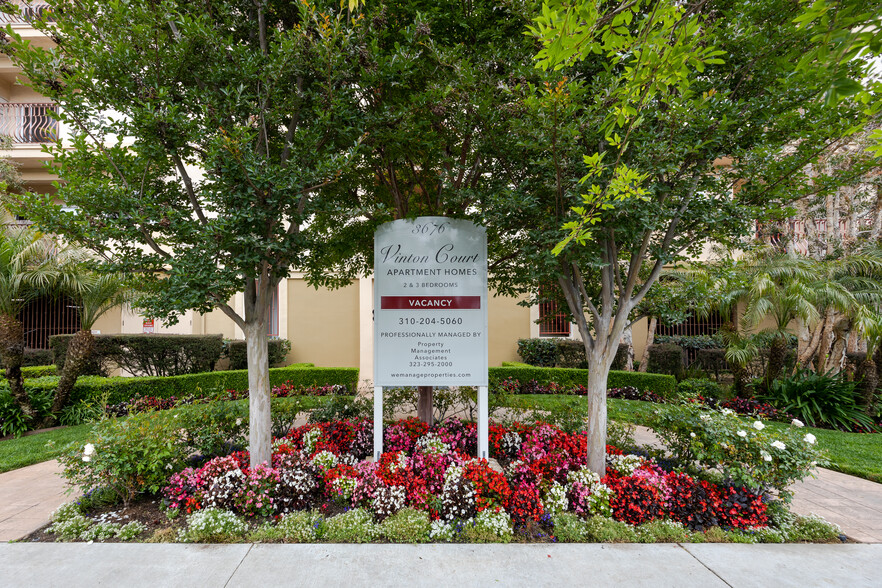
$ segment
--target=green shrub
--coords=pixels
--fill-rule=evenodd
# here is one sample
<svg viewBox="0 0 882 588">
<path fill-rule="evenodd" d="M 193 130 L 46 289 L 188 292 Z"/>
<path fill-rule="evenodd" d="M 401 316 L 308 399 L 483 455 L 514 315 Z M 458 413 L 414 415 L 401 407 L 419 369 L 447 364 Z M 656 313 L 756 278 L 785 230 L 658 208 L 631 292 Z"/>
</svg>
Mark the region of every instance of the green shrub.
<svg viewBox="0 0 882 588">
<path fill-rule="evenodd" d="M 52 351 L 48 349 L 43 349 L 25 348 L 22 360 L 22 367 L 47 366 L 53 363 L 53 358 Z M 0 370 L 5 368 L 2 357 L 0 357 Z"/>
<path fill-rule="evenodd" d="M 531 338 L 518 340 L 518 353 L 525 363 L 533 366 L 546 367 L 552 367 L 556 364 L 558 356 L 557 344 L 557 340 L 552 338 Z"/>
<path fill-rule="evenodd" d="M 540 384 L 548 384 L 553 382 L 563 387 L 586 386 L 588 378 L 588 370 L 561 368 L 516 367 L 490 367 L 489 372 L 489 382 L 491 389 L 497 388 L 499 384 L 509 378 L 514 379 L 524 384 L 534 380 Z M 672 397 L 675 393 L 677 383 L 675 378 L 668 375 L 621 371 L 612 371 L 608 374 L 608 388 L 633 386 L 640 390 L 647 390 L 668 398 Z"/>
<path fill-rule="evenodd" d="M 720 375 L 727 368 L 726 355 L 726 348 L 707 348 L 697 350 L 695 363 L 709 374 L 713 373 L 718 380 Z"/>
<path fill-rule="evenodd" d="M 771 389 L 765 398 L 775 406 L 795 416 L 809 425 L 830 427 L 847 431 L 854 430 L 856 425 L 872 431 L 877 430 L 873 419 L 864 412 L 855 391 L 855 382 L 850 382 L 838 375 L 832 373 L 820 374 L 801 369 L 796 375 L 772 382 Z"/>
<path fill-rule="evenodd" d="M 615 543 L 636 543 L 639 539 L 633 527 L 626 523 L 602 516 L 594 516 L 589 518 L 585 522 L 585 528 L 586 540 L 590 542 Z"/>
<path fill-rule="evenodd" d="M 320 527 L 320 538 L 332 543 L 368 543 L 380 536 L 379 526 L 375 523 L 371 512 L 361 508 L 356 508 L 325 520 Z"/>
<path fill-rule="evenodd" d="M 18 404 L 14 399 L 8 387 L 8 383 L 4 379 L 0 381 L 0 436 L 14 435 L 18 436 L 28 430 L 28 424 Z M 54 394 L 54 388 L 47 390 L 36 390 L 29 393 L 31 403 L 39 418 L 48 416 Z"/>
<path fill-rule="evenodd" d="M 312 511 L 296 511 L 285 515 L 278 522 L 277 527 L 282 533 L 285 541 L 297 543 L 308 543 L 315 542 L 317 538 L 316 529 L 324 518 L 319 513 Z"/>
<path fill-rule="evenodd" d="M 695 405 L 679 405 L 654 415 L 649 424 L 680 464 L 699 464 L 707 471 L 714 470 L 737 485 L 760 491 L 775 489 L 783 499 L 789 497 L 791 484 L 806 477 L 821 458 L 813 435 L 805 433 L 795 425 L 782 429 L 768 427 L 760 421 L 746 422 L 730 410 L 706 411 Z"/>
<path fill-rule="evenodd" d="M 831 543 L 839 543 L 842 532 L 838 526 L 828 522 L 822 518 L 816 515 L 809 515 L 807 516 L 797 515 L 791 523 L 782 529 L 786 536 L 787 540 L 794 542 Z"/>
<path fill-rule="evenodd" d="M 645 543 L 676 543 L 689 542 L 691 534 L 682 523 L 661 519 L 657 519 L 645 523 L 641 525 L 636 529 L 640 542 Z"/>
<path fill-rule="evenodd" d="M 28 366 L 21 369 L 23 378 L 27 379 L 54 376 L 58 375 L 57 369 L 55 365 L 42 365 L 40 366 Z"/>
<path fill-rule="evenodd" d="M 224 353 L 230 360 L 230 364 L 229 369 L 236 370 L 247 369 L 247 357 L 246 342 L 243 340 L 227 340 L 224 344 Z M 270 366 L 285 364 L 284 363 L 291 348 L 290 340 L 279 338 L 268 339 L 268 361 Z"/>
<path fill-rule="evenodd" d="M 112 358 L 120 354 L 120 350 L 114 335 L 94 335 L 94 344 L 91 355 L 85 365 L 81 375 L 105 376 L 109 373 L 113 366 Z M 50 336 L 49 341 L 52 357 L 52 361 L 59 372 L 65 364 L 67 348 L 73 336 L 72 334 Z"/>
<path fill-rule="evenodd" d="M 409 508 L 405 508 L 390 516 L 381 523 L 380 530 L 383 536 L 393 543 L 422 543 L 428 541 L 431 525 L 431 520 L 426 512 Z"/>
<path fill-rule="evenodd" d="M 554 537 L 560 542 L 569 543 L 586 542 L 589 538 L 589 532 L 584 520 L 575 514 L 567 512 L 562 512 L 553 516 Z"/>
<path fill-rule="evenodd" d="M 117 404 L 137 396 L 174 397 L 185 397 L 196 391 L 219 394 L 230 389 L 240 391 L 249 389 L 247 370 L 232 371 L 212 372 L 166 377 L 126 377 L 106 378 L 94 376 L 84 376 L 78 379 L 71 396 L 71 403 L 83 401 L 97 401 L 106 397 L 107 404 Z M 345 385 L 353 394 L 358 386 L 358 368 L 327 368 L 313 367 L 309 364 L 296 364 L 288 367 L 270 369 L 270 386 L 277 386 L 290 382 L 293 386 L 304 387 L 331 385 Z M 54 393 L 58 381 L 57 377 L 28 380 L 25 385 L 31 395 L 37 392 Z M 9 386 L 0 381 L 0 390 Z"/>
<path fill-rule="evenodd" d="M 221 355 L 223 348 L 222 335 L 191 335 L 140 334 L 136 335 L 115 335 L 122 352 L 111 359 L 121 368 L 134 375 L 155 376 L 171 376 L 211 372 Z"/>
<path fill-rule="evenodd" d="M 179 539 L 184 542 L 203 543 L 227 543 L 236 542 L 243 538 L 248 530 L 248 525 L 240 518 L 232 512 L 215 508 L 207 508 L 190 514 L 187 518 L 187 529 L 180 534 Z"/>
<path fill-rule="evenodd" d="M 195 454 L 210 456 L 229 453 L 231 449 L 244 447 L 248 429 L 248 400 L 241 400 L 184 406 L 173 410 L 142 413 L 122 419 L 111 418 L 97 424 L 88 436 L 88 444 L 71 446 L 58 458 L 64 468 L 63 477 L 87 493 L 107 493 L 126 504 L 140 492 L 156 493 L 164 486 L 170 473 L 181 470 L 187 458 Z M 315 397 L 273 398 L 271 409 L 275 419 L 281 417 L 292 423 L 303 410 L 313 407 L 317 401 Z"/>
<path fill-rule="evenodd" d="M 666 344 L 656 344 L 649 346 L 649 353 L 647 371 L 651 373 L 663 374 L 667 374 L 676 376 L 682 372 L 683 368 L 683 364 L 684 352 L 683 348 L 674 344 L 668 343 Z"/>
<path fill-rule="evenodd" d="M 75 540 L 92 525 L 92 521 L 85 516 L 81 507 L 77 502 L 69 502 L 62 505 L 52 513 L 50 515 L 50 522 L 53 524 L 48 528 L 48 532 L 56 534 L 63 541 L 71 541 Z"/>
<path fill-rule="evenodd" d="M 654 343 L 659 344 L 673 344 L 679 346 L 684 349 L 692 349 L 697 350 L 706 349 L 721 348 L 725 346 L 722 338 L 718 333 L 713 335 L 656 335 L 654 338 Z"/>
<path fill-rule="evenodd" d="M 110 365 L 115 365 L 135 375 L 156 376 L 171 376 L 212 371 L 223 350 L 223 340 L 221 335 L 122 334 L 113 335 L 97 335 L 90 365 L 86 373 L 96 375 L 105 375 Z M 49 338 L 56 365 L 59 370 L 63 368 L 68 345 L 73 335 L 57 335 Z"/>
<path fill-rule="evenodd" d="M 471 543 L 509 543 L 512 539 L 513 535 L 511 517 L 504 511 L 494 512 L 489 509 L 485 509 L 477 514 L 471 522 L 463 527 L 461 537 L 464 541 Z"/>
<path fill-rule="evenodd" d="M 86 493 L 101 489 L 108 490 L 126 505 L 141 491 L 158 492 L 165 484 L 170 471 L 180 471 L 188 455 L 187 445 L 175 441 L 181 437 L 181 425 L 161 413 L 147 413 L 122 420 L 110 419 L 97 425 L 90 436 L 91 442 L 72 447 L 58 458 L 64 468 L 63 477 Z"/>
<path fill-rule="evenodd" d="M 557 356 L 555 366 L 559 367 L 568 368 L 587 369 L 587 360 L 584 345 L 581 341 L 562 339 L 556 340 L 557 348 Z"/>
<path fill-rule="evenodd" d="M 624 343 L 620 343 L 617 349 L 616 355 L 613 360 L 611 366 L 613 370 L 625 370 L 630 346 Z"/>
<path fill-rule="evenodd" d="M 724 396 L 722 388 L 716 382 L 706 379 L 702 379 L 689 378 L 680 381 L 677 385 L 677 395 L 679 399 L 684 400 L 692 399 L 700 396 L 706 398 L 720 399 Z"/>
</svg>

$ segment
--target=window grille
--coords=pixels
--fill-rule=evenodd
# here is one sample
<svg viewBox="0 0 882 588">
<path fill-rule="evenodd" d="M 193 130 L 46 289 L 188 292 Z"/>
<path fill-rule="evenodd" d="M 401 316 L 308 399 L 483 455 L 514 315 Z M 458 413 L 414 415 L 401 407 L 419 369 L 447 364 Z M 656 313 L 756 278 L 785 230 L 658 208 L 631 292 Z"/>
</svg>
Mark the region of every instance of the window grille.
<svg viewBox="0 0 882 588">
<path fill-rule="evenodd" d="M 79 307 L 75 301 L 67 297 L 55 298 L 44 297 L 33 301 L 26 305 L 19 316 L 24 329 L 25 347 L 36 349 L 49 349 L 49 338 L 54 335 L 75 333 L 81 329 Z"/>
</svg>

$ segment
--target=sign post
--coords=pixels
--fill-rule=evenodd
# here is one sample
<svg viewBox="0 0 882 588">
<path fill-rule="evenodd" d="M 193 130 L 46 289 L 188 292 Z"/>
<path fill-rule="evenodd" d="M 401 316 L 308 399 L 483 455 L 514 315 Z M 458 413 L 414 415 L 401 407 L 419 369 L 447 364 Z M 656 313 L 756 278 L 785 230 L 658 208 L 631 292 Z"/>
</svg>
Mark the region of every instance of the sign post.
<svg viewBox="0 0 882 588">
<path fill-rule="evenodd" d="M 382 453 L 382 395 L 384 386 L 478 386 L 478 457 L 488 457 L 488 428 L 487 259 L 486 230 L 470 221 L 440 217 L 421 217 L 413 220 L 399 220 L 384 224 L 375 232 L 374 275 L 374 457 Z"/>
</svg>

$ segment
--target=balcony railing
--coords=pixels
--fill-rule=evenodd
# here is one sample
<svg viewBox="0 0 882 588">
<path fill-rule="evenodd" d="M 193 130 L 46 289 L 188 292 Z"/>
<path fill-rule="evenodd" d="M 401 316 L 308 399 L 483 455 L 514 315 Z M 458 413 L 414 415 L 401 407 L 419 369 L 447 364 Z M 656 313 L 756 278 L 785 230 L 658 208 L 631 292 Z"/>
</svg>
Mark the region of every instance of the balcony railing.
<svg viewBox="0 0 882 588">
<path fill-rule="evenodd" d="M 0 107 L 0 134 L 9 136 L 15 144 L 24 144 L 45 143 L 57 140 L 59 123 L 51 117 L 50 112 L 57 112 L 57 105 L 42 103 L 2 103 Z"/>
<path fill-rule="evenodd" d="M 44 13 L 48 12 L 50 8 L 48 2 L 36 0 L 37 1 L 27 2 L 23 0 L 6 0 L 6 4 L 11 4 L 19 7 L 21 12 L 20 16 L 0 11 L 0 22 L 18 24 L 30 22 L 36 19 L 43 17 Z"/>
</svg>

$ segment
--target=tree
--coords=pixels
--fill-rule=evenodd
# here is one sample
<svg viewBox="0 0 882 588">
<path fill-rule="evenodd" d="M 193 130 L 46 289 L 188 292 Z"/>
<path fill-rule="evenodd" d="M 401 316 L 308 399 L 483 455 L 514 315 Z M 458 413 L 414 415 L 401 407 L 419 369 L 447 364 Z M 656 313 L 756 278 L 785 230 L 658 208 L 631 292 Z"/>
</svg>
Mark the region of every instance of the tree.
<svg viewBox="0 0 882 588">
<path fill-rule="evenodd" d="M 865 116 L 858 102 L 845 97 L 832 109 L 823 99 L 833 74 L 794 67 L 802 55 L 815 48 L 812 36 L 792 23 L 802 12 L 799 6 L 780 0 L 728 0 L 688 3 L 649 0 L 616 4 L 554 0 L 545 3 L 532 32 L 544 42 L 539 64 L 567 75 L 569 79 L 543 93 L 525 126 L 523 144 L 535 166 L 523 173 L 522 186 L 536 186 L 532 194 L 520 189 L 516 207 L 530 207 L 530 224 L 512 224 L 513 215 L 500 214 L 499 222 L 508 222 L 510 239 L 524 253 L 519 263 L 510 264 L 496 276 L 503 289 L 521 293 L 538 271 L 559 282 L 585 345 L 588 362 L 589 445 L 588 466 L 599 474 L 605 472 L 606 380 L 620 338 L 665 265 L 698 253 L 707 239 L 731 244 L 747 234 L 754 218 L 779 215 L 789 195 L 778 189 L 778 175 L 787 175 L 809 163 L 827 141 L 860 127 Z M 867 65 L 856 62 L 848 64 L 849 79 L 861 78 Z M 648 274 L 640 275 L 645 263 L 652 267 Z M 568 232 L 561 242 L 560 225 Z"/>
<path fill-rule="evenodd" d="M 21 370 L 25 346 L 24 329 L 19 317 L 21 312 L 29 302 L 51 290 L 56 274 L 56 243 L 31 227 L 18 227 L 4 224 L 0 230 L 0 352 L 13 399 L 20 408 L 25 419 L 32 425 L 36 423 L 36 412 L 25 389 Z"/>
<path fill-rule="evenodd" d="M 359 70 L 353 84 L 358 88 L 359 120 L 365 137 L 354 163 L 334 186 L 328 187 L 352 203 L 322 221 L 329 242 L 335 243 L 336 256 L 321 259 L 347 269 L 341 275 L 350 275 L 353 267 L 366 274 L 372 272 L 373 231 L 383 222 L 420 216 L 448 216 L 483 221 L 482 211 L 494 195 L 506 190 L 510 171 L 526 164 L 505 157 L 506 144 L 514 140 L 511 130 L 519 114 L 513 106 L 509 87 L 543 78 L 543 73 L 532 66 L 537 42 L 523 35 L 534 5 L 482 0 L 472 2 L 411 0 L 391 3 L 381 2 L 367 3 L 363 11 L 365 26 L 357 32 Z M 420 387 L 418 413 L 423 420 L 430 420 L 432 412 L 431 387 Z M 336 279 L 336 272 L 326 272 L 327 279 Z M 492 225 L 488 225 L 491 240 L 494 236 Z"/>
<path fill-rule="evenodd" d="M 4 47 L 40 93 L 55 100 L 73 135 L 69 143 L 50 146 L 62 184 L 55 198 L 31 194 L 18 199 L 19 210 L 46 229 L 93 250 L 107 262 L 107 270 L 137 276 L 143 293 L 137 303 L 147 314 L 174 322 L 184 311 L 219 309 L 243 331 L 247 347 L 250 396 L 250 445 L 252 466 L 270 460 L 271 432 L 266 317 L 272 291 L 293 267 L 313 268 L 327 244 L 308 229 L 323 209 L 335 207 L 322 199 L 321 188 L 334 182 L 349 162 L 360 135 L 352 125 L 357 99 L 351 78 L 359 57 L 351 38 L 364 21 L 335 3 L 227 0 L 208 4 L 171 0 L 109 4 L 95 0 L 49 0 L 50 10 L 33 24 L 55 41 L 55 48 L 34 47 L 8 30 L 14 39 Z M 244 313 L 237 313 L 230 299 L 244 290 Z M 60 209 L 57 198 L 76 211 Z"/>
<path fill-rule="evenodd" d="M 51 426 L 57 422 L 58 416 L 67 403 L 78 378 L 88 363 L 94 348 L 94 336 L 91 331 L 98 319 L 112 308 L 131 302 L 134 292 L 124 277 L 119 275 L 91 271 L 83 264 L 78 264 L 66 288 L 73 299 L 78 303 L 81 328 L 73 336 L 68 344 L 65 359 L 57 389 L 48 415 L 41 424 L 42 428 Z M 83 250 L 76 250 L 75 257 L 83 257 Z"/>
</svg>

